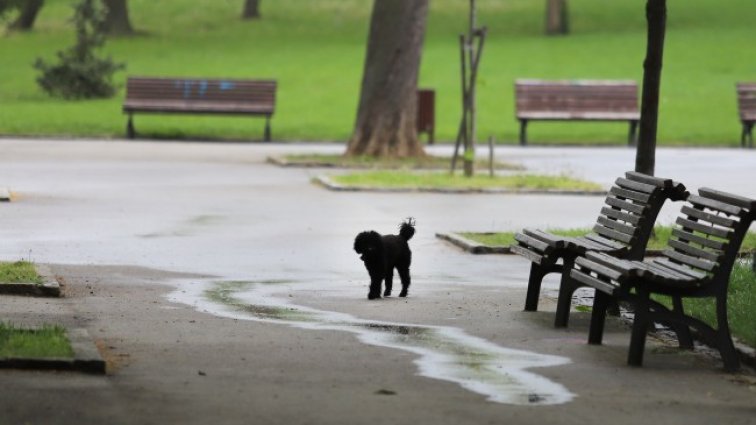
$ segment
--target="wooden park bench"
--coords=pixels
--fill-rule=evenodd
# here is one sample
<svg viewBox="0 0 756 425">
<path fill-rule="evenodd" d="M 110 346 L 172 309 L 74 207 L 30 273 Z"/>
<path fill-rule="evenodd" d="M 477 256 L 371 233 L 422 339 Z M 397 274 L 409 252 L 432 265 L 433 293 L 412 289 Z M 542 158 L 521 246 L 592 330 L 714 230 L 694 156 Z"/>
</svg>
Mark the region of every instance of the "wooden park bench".
<svg viewBox="0 0 756 425">
<path fill-rule="evenodd" d="M 650 176 L 635 172 L 627 172 L 624 178 L 618 178 L 605 200 L 605 204 L 591 233 L 583 237 L 567 237 L 554 235 L 540 230 L 526 229 L 514 236 L 517 242 L 510 249 L 531 261 L 531 266 L 525 305 L 525 311 L 537 311 L 541 283 L 545 275 L 557 271 L 562 274 L 560 283 L 555 322 L 555 326 L 562 327 L 567 326 L 573 292 L 583 285 L 571 278 L 570 274 L 575 258 L 590 250 L 630 259 L 642 259 L 657 216 L 667 198 L 674 201 L 683 200 L 689 195 L 684 186 L 669 179 Z"/>
<path fill-rule="evenodd" d="M 137 112 L 144 113 L 228 114 L 241 115 L 262 116 L 266 118 L 264 141 L 271 141 L 270 119 L 274 112 L 277 81 L 267 80 L 199 79 L 177 78 L 157 78 L 129 77 L 127 81 L 126 96 L 123 106 L 123 111 L 128 114 L 127 135 L 130 139 L 136 135 L 133 123 L 133 114 Z"/>
<path fill-rule="evenodd" d="M 559 80 L 555 81 L 535 80 L 517 80 L 515 84 L 516 106 L 516 117 L 520 122 L 520 144 L 524 146 L 527 142 L 526 131 L 528 122 L 536 120 L 585 121 L 629 121 L 628 145 L 633 145 L 636 140 L 636 134 L 640 116 L 638 105 L 637 84 L 633 81 L 605 80 Z"/>
<path fill-rule="evenodd" d="M 630 365 L 641 366 L 647 330 L 655 322 L 669 325 L 677 334 L 681 348 L 693 348 L 690 328 L 696 329 L 703 340 L 719 350 L 726 370 L 735 372 L 739 367 L 739 359 L 730 335 L 727 312 L 727 299 L 729 278 L 741 244 L 752 222 L 756 217 L 756 200 L 701 187 L 698 196 L 690 195 L 677 220 L 668 247 L 661 257 L 637 261 L 623 260 L 597 252 L 589 252 L 583 257 L 577 258 L 570 276 L 584 284 L 596 288 L 590 326 L 589 343 L 601 345 L 607 305 L 611 300 L 625 300 L 633 304 L 634 316 L 628 359 Z M 682 298 L 714 298 L 716 302 L 716 328 L 684 313 Z M 651 299 L 651 294 L 660 294 L 672 297 L 673 305 L 671 309 Z"/>
<path fill-rule="evenodd" d="M 739 110 L 739 115 L 742 125 L 741 143 L 742 147 L 753 147 L 753 136 L 752 132 L 756 118 L 756 82 L 744 82 L 736 84 Z"/>
</svg>

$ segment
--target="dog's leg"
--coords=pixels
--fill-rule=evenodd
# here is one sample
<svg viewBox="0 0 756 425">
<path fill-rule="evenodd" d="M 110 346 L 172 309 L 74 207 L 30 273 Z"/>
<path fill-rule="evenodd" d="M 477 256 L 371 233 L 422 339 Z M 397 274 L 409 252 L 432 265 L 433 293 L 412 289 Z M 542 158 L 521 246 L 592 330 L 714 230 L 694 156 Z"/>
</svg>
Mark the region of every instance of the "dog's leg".
<svg viewBox="0 0 756 425">
<path fill-rule="evenodd" d="M 380 293 L 381 284 L 381 280 L 377 279 L 372 279 L 371 281 L 370 288 L 368 296 L 368 299 L 372 300 L 373 299 L 381 298 Z"/>
<path fill-rule="evenodd" d="M 385 281 L 385 285 L 384 296 L 390 296 L 391 294 L 393 283 L 393 278 L 394 272 L 393 268 L 391 268 L 386 271 Z"/>
<path fill-rule="evenodd" d="M 381 286 L 384 276 L 383 270 L 382 266 L 375 264 L 370 265 L 366 262 L 365 264 L 371 279 L 368 297 L 369 300 L 380 298 L 380 294 Z"/>
<path fill-rule="evenodd" d="M 402 285 L 402 290 L 399 296 L 402 297 L 406 297 L 408 292 L 408 287 L 409 289 L 411 278 L 410 280 L 410 275 L 409 266 L 405 267 L 400 267 L 397 269 L 399 273 Z"/>
</svg>

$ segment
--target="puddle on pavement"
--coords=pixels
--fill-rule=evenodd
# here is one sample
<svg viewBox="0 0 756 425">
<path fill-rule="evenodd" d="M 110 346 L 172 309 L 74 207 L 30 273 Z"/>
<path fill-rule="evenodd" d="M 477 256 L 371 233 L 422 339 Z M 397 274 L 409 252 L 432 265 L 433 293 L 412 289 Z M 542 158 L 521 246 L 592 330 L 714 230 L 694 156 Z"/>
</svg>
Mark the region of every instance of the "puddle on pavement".
<svg viewBox="0 0 756 425">
<path fill-rule="evenodd" d="M 456 383 L 466 389 L 484 396 L 491 402 L 520 405 L 550 405 L 570 402 L 574 396 L 563 386 L 526 369 L 554 366 L 570 363 L 567 358 L 501 347 L 486 340 L 466 334 L 463 330 L 451 327 L 404 324 L 360 319 L 345 313 L 327 311 L 296 305 L 276 294 L 281 292 L 283 284 L 292 283 L 272 280 L 253 282 L 245 281 L 195 282 L 184 286 L 170 295 L 171 300 L 188 304 L 212 314 L 240 319 L 274 323 L 315 330 L 333 330 L 354 333 L 362 343 L 411 352 L 419 356 L 415 362 L 422 376 Z"/>
</svg>

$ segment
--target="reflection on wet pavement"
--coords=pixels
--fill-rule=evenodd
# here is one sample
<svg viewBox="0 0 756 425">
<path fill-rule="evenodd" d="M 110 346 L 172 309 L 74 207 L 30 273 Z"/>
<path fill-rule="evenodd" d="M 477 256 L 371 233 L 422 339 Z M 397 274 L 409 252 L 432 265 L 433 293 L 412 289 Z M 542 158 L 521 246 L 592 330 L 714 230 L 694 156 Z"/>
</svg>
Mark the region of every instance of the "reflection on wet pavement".
<svg viewBox="0 0 756 425">
<path fill-rule="evenodd" d="M 451 327 L 417 325 L 365 320 L 343 313 L 319 310 L 308 307 L 295 305 L 274 294 L 281 291 L 281 284 L 292 282 L 269 281 L 222 281 L 218 282 L 187 282 L 169 296 L 174 301 L 185 303 L 218 316 L 280 324 L 315 330 L 333 330 L 354 333 L 362 343 L 411 352 L 419 356 L 415 361 L 422 376 L 456 383 L 466 389 L 485 396 L 489 401 L 517 405 L 549 405 L 569 402 L 574 396 L 563 386 L 525 369 L 562 365 L 569 362 L 568 358 L 505 348 L 480 338 L 468 335 L 460 329 Z"/>
</svg>

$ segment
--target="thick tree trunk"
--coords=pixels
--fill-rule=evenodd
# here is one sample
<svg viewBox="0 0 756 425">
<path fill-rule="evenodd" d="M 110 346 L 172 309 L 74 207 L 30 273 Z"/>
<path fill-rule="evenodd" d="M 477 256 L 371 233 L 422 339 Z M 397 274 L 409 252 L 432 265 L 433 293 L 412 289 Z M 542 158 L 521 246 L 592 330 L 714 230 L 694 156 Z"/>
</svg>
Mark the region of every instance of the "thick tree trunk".
<svg viewBox="0 0 756 425">
<path fill-rule="evenodd" d="M 428 0 L 374 0 L 360 98 L 354 132 L 348 145 L 346 155 L 360 155 L 406 157 L 425 155 L 416 131 L 417 85 L 421 54 L 428 10 Z"/>
<path fill-rule="evenodd" d="M 9 27 L 11 30 L 24 31 L 28 31 L 32 29 L 39 11 L 43 7 L 44 0 L 26 0 L 24 3 L 19 16 Z"/>
<path fill-rule="evenodd" d="M 635 171 L 653 175 L 655 170 L 655 156 L 660 90 L 661 76 L 666 20 L 666 0 L 648 0 L 646 7 L 646 13 L 648 25 L 647 46 L 646 57 L 644 63 L 644 73 L 642 90 L 641 113 L 639 131 L 639 139 L 637 147 Z"/>
<path fill-rule="evenodd" d="M 567 9 L 567 0 L 547 0 L 546 11 L 546 35 L 564 35 L 569 33 L 569 23 Z"/>
<path fill-rule="evenodd" d="M 260 0 L 245 0 L 244 7 L 242 15 L 242 19 L 260 19 L 259 6 Z"/>
<path fill-rule="evenodd" d="M 133 27 L 130 22 L 127 4 L 127 0 L 103 0 L 107 10 L 104 24 L 106 32 L 111 35 L 130 35 L 134 33 Z"/>
</svg>

